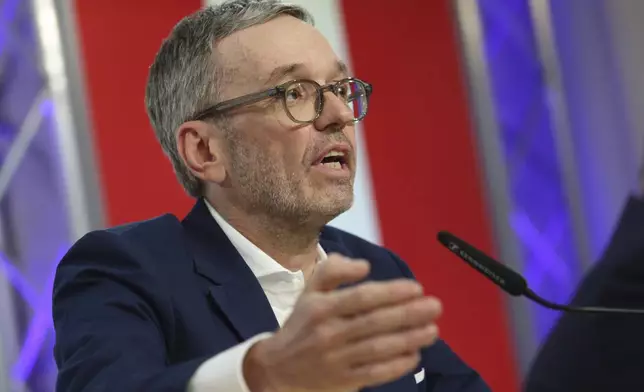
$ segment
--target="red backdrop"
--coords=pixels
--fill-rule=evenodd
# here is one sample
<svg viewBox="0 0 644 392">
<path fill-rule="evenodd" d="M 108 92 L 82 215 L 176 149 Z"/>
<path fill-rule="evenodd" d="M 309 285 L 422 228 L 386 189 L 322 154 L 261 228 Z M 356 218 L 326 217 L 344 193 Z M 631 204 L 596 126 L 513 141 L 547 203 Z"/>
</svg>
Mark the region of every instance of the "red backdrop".
<svg viewBox="0 0 644 392">
<path fill-rule="evenodd" d="M 487 217 L 470 120 L 454 25 L 448 0 L 417 1 L 413 0 L 398 0 L 395 7 L 390 1 L 368 1 L 368 13 L 366 18 L 367 0 L 342 0 L 344 15 L 353 67 L 357 74 L 374 85 L 374 94 L 365 123 L 365 137 L 370 159 L 372 178 L 384 244 L 398 253 L 407 261 L 428 292 L 437 295 L 444 302 L 445 314 L 441 322 L 441 333 L 451 346 L 485 377 L 495 391 L 516 391 L 518 387 L 503 299 L 500 291 L 436 243 L 435 236 L 439 230 L 449 230 L 471 240 L 484 249 L 491 249 L 490 227 Z"/>
<path fill-rule="evenodd" d="M 176 180 L 170 164 L 163 154 L 155 138 L 145 112 L 144 97 L 148 69 L 162 41 L 181 18 L 201 7 L 200 0 L 114 0 L 110 1 L 76 0 L 75 4 L 88 93 L 92 115 L 96 153 L 101 174 L 108 225 L 113 225 L 131 221 L 145 219 L 168 212 L 183 216 L 192 205 L 192 200 L 185 194 Z"/>
<path fill-rule="evenodd" d="M 401 255 L 410 265 L 427 290 L 443 299 L 445 314 L 440 326 L 442 335 L 462 357 L 482 374 L 495 391 L 512 392 L 519 389 L 500 291 L 436 245 L 435 234 L 440 229 L 451 230 L 473 241 L 484 249 L 491 248 L 489 225 L 486 217 L 459 57 L 448 0 L 399 0 L 394 8 L 389 0 L 341 0 L 353 66 L 359 76 L 374 84 L 374 97 L 364 126 L 381 229 L 385 245 Z M 112 225 L 171 212 L 181 217 L 193 204 L 177 183 L 169 163 L 160 150 L 146 117 L 143 101 L 147 70 L 163 38 L 180 18 L 202 6 L 200 0 L 115 0 L 108 2 L 76 0 L 76 7 L 98 158 L 106 201 L 107 222 Z"/>
</svg>

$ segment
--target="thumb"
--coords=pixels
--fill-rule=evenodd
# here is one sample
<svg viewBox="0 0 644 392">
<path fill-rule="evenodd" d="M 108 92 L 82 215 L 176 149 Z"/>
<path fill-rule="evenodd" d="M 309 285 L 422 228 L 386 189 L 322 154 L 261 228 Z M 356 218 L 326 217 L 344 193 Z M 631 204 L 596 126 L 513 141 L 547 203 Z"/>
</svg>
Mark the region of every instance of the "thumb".
<svg viewBox="0 0 644 392">
<path fill-rule="evenodd" d="M 332 254 L 325 260 L 319 263 L 309 281 L 307 285 L 307 291 L 330 291 L 336 289 L 339 285 L 357 282 L 367 276 L 370 270 L 370 265 L 366 260 L 358 259 L 350 259 L 338 254 Z"/>
</svg>

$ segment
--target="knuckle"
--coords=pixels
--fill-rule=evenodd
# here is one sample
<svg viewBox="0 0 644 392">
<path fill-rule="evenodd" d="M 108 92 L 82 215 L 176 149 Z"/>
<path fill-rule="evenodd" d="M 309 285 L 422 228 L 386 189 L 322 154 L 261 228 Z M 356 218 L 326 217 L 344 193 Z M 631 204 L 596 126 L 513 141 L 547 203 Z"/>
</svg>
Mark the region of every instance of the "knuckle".
<svg viewBox="0 0 644 392">
<path fill-rule="evenodd" d="M 298 300 L 293 311 L 294 315 L 296 313 L 301 315 L 308 316 L 313 299 L 311 294 L 303 294 Z"/>
<path fill-rule="evenodd" d="M 369 292 L 368 287 L 358 287 L 354 293 L 352 300 L 359 304 L 364 304 L 368 301 L 369 295 L 368 290 Z"/>
<path fill-rule="evenodd" d="M 311 300 L 306 307 L 308 317 L 310 322 L 314 324 L 317 324 L 324 320 L 327 316 L 329 307 L 326 305 L 324 301 L 319 300 L 315 301 Z"/>
<path fill-rule="evenodd" d="M 392 335 L 377 340 L 372 344 L 367 345 L 364 350 L 366 355 L 375 358 L 382 358 L 411 350 L 413 346 L 412 342 L 404 336 L 398 335 Z"/>
<path fill-rule="evenodd" d="M 324 348 L 328 346 L 332 345 L 333 342 L 336 335 L 334 329 L 327 325 L 320 325 L 314 330 L 313 335 L 317 346 Z"/>
<path fill-rule="evenodd" d="M 356 301 L 361 304 L 368 304 L 372 300 L 377 293 L 376 284 L 373 282 L 367 282 L 357 287 L 354 293 L 354 297 L 352 300 Z"/>
<path fill-rule="evenodd" d="M 406 306 L 403 306 L 401 312 L 401 317 L 409 323 L 414 321 L 419 318 L 424 319 L 428 318 L 427 312 L 423 312 L 421 306 L 421 311 L 419 311 L 419 306 L 414 303 L 406 304 Z"/>
<path fill-rule="evenodd" d="M 346 321 L 343 327 L 343 333 L 347 339 L 356 339 L 362 337 L 367 337 L 375 331 L 377 331 L 380 326 L 379 324 L 375 323 L 373 317 L 370 315 L 366 315 L 364 316 L 359 316 L 346 320 Z"/>
<path fill-rule="evenodd" d="M 336 356 L 333 355 L 329 352 L 325 351 L 321 353 L 320 358 L 320 362 L 326 369 L 333 367 L 337 364 L 338 361 Z"/>
<path fill-rule="evenodd" d="M 416 337 L 407 335 L 408 336 L 400 336 L 395 342 L 396 347 L 398 352 L 407 352 L 412 351 L 418 349 L 421 344 L 422 340 Z"/>
<path fill-rule="evenodd" d="M 381 339 L 380 339 L 378 340 L 377 340 L 371 344 L 367 344 L 363 345 L 363 351 L 365 356 L 370 357 L 375 357 L 379 356 L 382 352 L 384 352 L 386 347 L 386 343 Z"/>
<path fill-rule="evenodd" d="M 364 332 L 364 333 L 368 333 L 374 330 L 386 330 L 390 329 L 390 325 L 392 324 L 393 318 L 390 314 L 390 312 L 385 310 L 386 311 L 376 311 L 356 319 L 356 328 Z"/>
</svg>

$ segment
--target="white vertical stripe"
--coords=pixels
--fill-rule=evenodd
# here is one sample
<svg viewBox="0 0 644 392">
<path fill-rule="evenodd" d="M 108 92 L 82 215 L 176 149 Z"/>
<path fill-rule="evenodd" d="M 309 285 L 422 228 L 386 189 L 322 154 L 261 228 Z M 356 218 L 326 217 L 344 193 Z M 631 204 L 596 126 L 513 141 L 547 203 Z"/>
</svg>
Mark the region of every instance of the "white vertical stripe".
<svg viewBox="0 0 644 392">
<path fill-rule="evenodd" d="M 379 224 L 376 206 L 373 195 L 368 156 L 365 142 L 363 136 L 363 127 L 359 125 L 356 130 L 358 157 L 358 169 L 355 184 L 355 202 L 351 209 L 331 222 L 331 225 L 347 231 L 377 244 L 381 243 Z M 305 7 L 314 17 L 316 26 L 329 41 L 332 47 L 341 58 L 351 67 L 350 57 L 345 39 L 345 31 L 340 6 L 337 0 L 290 0 L 289 3 Z M 213 5 L 223 2 L 223 0 L 205 0 L 205 4 Z"/>
</svg>

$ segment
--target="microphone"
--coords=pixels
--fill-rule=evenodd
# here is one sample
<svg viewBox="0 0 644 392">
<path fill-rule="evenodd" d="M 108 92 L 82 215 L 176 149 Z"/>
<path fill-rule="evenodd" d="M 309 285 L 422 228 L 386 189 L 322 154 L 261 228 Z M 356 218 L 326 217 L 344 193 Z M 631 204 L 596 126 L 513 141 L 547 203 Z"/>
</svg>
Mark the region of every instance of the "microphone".
<svg viewBox="0 0 644 392">
<path fill-rule="evenodd" d="M 527 282 L 524 277 L 461 239 L 446 231 L 440 231 L 437 236 L 438 241 L 444 246 L 476 270 L 484 275 L 490 280 L 506 292 L 513 296 L 524 296 L 540 305 L 553 310 L 580 313 L 590 313 L 637 314 L 644 315 L 644 309 L 631 309 L 598 307 L 572 306 L 554 303 L 547 300 L 534 293 L 529 287 Z"/>
</svg>

